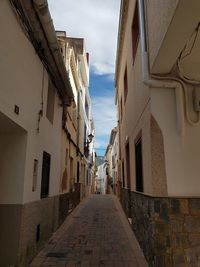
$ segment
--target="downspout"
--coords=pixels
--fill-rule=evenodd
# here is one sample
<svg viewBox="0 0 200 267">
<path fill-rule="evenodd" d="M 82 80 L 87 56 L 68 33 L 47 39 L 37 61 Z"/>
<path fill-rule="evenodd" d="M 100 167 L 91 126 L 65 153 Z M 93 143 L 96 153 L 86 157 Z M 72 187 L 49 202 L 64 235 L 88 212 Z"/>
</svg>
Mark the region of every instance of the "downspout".
<svg viewBox="0 0 200 267">
<path fill-rule="evenodd" d="M 187 88 L 186 88 L 184 83 L 180 79 L 172 77 L 160 76 L 155 75 L 151 75 L 149 69 L 149 58 L 147 40 L 146 28 L 145 17 L 145 13 L 144 0 L 138 0 L 139 4 L 139 10 L 140 32 L 141 43 L 142 63 L 142 77 L 144 84 L 151 88 L 166 88 L 170 89 L 170 88 L 175 90 L 176 102 L 177 119 L 178 125 L 178 131 L 183 137 L 184 135 L 184 127 L 185 129 L 184 120 L 184 113 L 183 92 L 186 100 L 185 107 L 185 111 L 187 120 L 192 126 L 196 125 L 196 122 L 191 121 L 187 107 L 188 105 L 188 101 L 186 93 Z"/>
</svg>

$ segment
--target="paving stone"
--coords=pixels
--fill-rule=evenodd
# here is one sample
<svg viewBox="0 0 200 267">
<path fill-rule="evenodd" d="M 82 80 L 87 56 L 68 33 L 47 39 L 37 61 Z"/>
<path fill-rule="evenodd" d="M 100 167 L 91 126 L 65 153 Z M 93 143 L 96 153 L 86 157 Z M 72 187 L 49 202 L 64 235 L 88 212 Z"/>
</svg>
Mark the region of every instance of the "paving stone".
<svg viewBox="0 0 200 267">
<path fill-rule="evenodd" d="M 189 205 L 191 212 L 192 215 L 200 215 L 200 199 L 190 199 L 189 201 Z"/>
<path fill-rule="evenodd" d="M 180 212 L 180 201 L 177 199 L 171 199 L 170 203 L 171 201 L 171 213 L 174 214 L 179 214 Z"/>
<path fill-rule="evenodd" d="M 171 231 L 174 233 L 182 232 L 183 230 L 183 220 L 171 220 Z"/>
<path fill-rule="evenodd" d="M 142 264 L 138 264 L 136 260 L 137 257 L 144 259 L 144 257 L 140 249 L 135 252 L 135 248 L 139 248 L 138 244 L 133 234 L 122 210 L 116 205 L 119 205 L 118 201 L 115 197 L 108 195 L 101 196 L 95 195 L 89 198 L 79 205 L 79 207 L 69 216 L 61 227 L 54 235 L 51 240 L 47 245 L 34 260 L 37 262 L 43 256 L 45 260 L 41 266 L 59 266 L 74 267 L 83 266 L 88 267 L 93 266 L 126 267 L 130 266 L 139 267 L 148 266 L 143 259 Z M 128 235 L 127 228 L 130 231 Z M 131 240 L 130 234 L 133 236 Z"/>
<path fill-rule="evenodd" d="M 173 257 L 173 266 L 181 267 L 186 266 L 187 266 L 187 265 L 184 253 L 182 250 L 178 250 L 174 252 Z"/>
<path fill-rule="evenodd" d="M 30 266 L 31 267 L 35 267 L 39 266 L 43 263 L 45 259 L 40 257 L 36 257 L 38 258 L 35 258 L 35 260 L 33 260 Z"/>
<path fill-rule="evenodd" d="M 155 222 L 155 230 L 157 234 L 169 235 L 170 233 L 170 227 L 169 223 L 157 222 Z"/>
<path fill-rule="evenodd" d="M 192 247 L 196 246 L 200 246 L 200 234 L 190 234 L 189 237 L 189 241 Z"/>
<path fill-rule="evenodd" d="M 172 241 L 172 243 L 174 247 L 187 248 L 189 246 L 188 235 L 183 233 L 178 233 L 172 236 L 173 243 Z"/>
<path fill-rule="evenodd" d="M 185 220 L 185 227 L 186 231 L 191 232 L 198 232 L 196 233 L 200 232 L 200 218 L 198 217 L 187 216 Z"/>
</svg>

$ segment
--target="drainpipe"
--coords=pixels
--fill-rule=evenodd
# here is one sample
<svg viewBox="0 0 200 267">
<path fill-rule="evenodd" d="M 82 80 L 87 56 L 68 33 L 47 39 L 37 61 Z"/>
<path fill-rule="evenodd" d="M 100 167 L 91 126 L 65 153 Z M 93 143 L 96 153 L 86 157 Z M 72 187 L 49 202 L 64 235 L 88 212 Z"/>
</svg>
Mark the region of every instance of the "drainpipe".
<svg viewBox="0 0 200 267">
<path fill-rule="evenodd" d="M 142 60 L 142 76 L 144 84 L 151 88 L 170 88 L 175 90 L 177 115 L 178 127 L 179 134 L 180 133 L 183 137 L 184 133 L 184 108 L 183 95 L 184 93 L 185 101 L 185 108 L 186 118 L 190 125 L 194 126 L 197 125 L 198 121 L 195 122 L 190 119 L 188 108 L 188 102 L 187 89 L 184 83 L 184 82 L 177 78 L 173 77 L 159 76 L 155 75 L 151 75 L 149 69 L 149 58 L 147 40 L 146 28 L 145 17 L 145 13 L 144 0 L 138 0 L 139 4 L 139 10 L 140 32 L 141 46 Z"/>
</svg>

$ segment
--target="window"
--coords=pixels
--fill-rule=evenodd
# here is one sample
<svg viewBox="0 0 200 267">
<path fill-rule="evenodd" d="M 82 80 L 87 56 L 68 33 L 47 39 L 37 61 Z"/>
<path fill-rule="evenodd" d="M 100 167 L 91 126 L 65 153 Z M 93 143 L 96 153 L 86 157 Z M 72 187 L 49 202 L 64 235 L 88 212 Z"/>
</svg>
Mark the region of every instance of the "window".
<svg viewBox="0 0 200 267">
<path fill-rule="evenodd" d="M 42 172 L 41 187 L 41 198 L 43 198 L 48 197 L 49 191 L 49 183 L 50 171 L 50 167 L 51 157 L 49 153 L 48 155 L 48 153 L 44 151 L 43 154 Z"/>
<path fill-rule="evenodd" d="M 38 224 L 36 228 L 36 242 L 37 244 L 40 240 L 40 224 Z"/>
<path fill-rule="evenodd" d="M 84 185 L 85 183 L 85 179 L 86 171 L 86 167 L 84 163 L 83 168 L 83 173 Z"/>
<path fill-rule="evenodd" d="M 86 96 L 85 99 L 85 110 L 87 118 L 89 118 L 89 107 L 88 102 Z"/>
<path fill-rule="evenodd" d="M 66 167 L 68 164 L 68 149 L 66 149 L 65 162 Z"/>
<path fill-rule="evenodd" d="M 127 184 L 127 188 L 131 189 L 130 188 L 130 154 L 129 147 L 129 143 L 127 143 L 126 146 L 125 151 L 126 149 L 126 172 Z"/>
<path fill-rule="evenodd" d="M 112 168 L 116 167 L 115 166 L 115 157 L 116 159 L 115 155 L 112 155 Z"/>
<path fill-rule="evenodd" d="M 46 116 L 51 123 L 53 123 L 54 114 L 54 110 L 55 96 L 55 90 L 53 85 L 51 81 L 49 80 L 48 90 L 47 103 Z"/>
<path fill-rule="evenodd" d="M 135 158 L 136 174 L 136 191 L 143 192 L 143 172 L 142 155 L 142 141 L 141 137 L 140 137 L 135 144 Z"/>
<path fill-rule="evenodd" d="M 122 164 L 118 163 L 117 170 L 117 176 L 120 183 L 122 181 L 121 176 L 121 165 Z"/>
<path fill-rule="evenodd" d="M 73 189 L 74 187 L 74 161 L 73 157 L 70 157 L 70 189 Z"/>
<path fill-rule="evenodd" d="M 122 162 L 122 186 L 124 189 L 125 185 L 125 179 L 124 166 L 124 159 Z"/>
<path fill-rule="evenodd" d="M 120 116 L 121 120 L 122 122 L 123 112 L 123 108 L 122 101 L 122 97 L 120 101 L 121 117 Z"/>
<path fill-rule="evenodd" d="M 32 190 L 33 192 L 36 191 L 37 184 L 37 180 L 38 166 L 38 160 L 34 159 L 33 172 L 33 177 Z"/>
<path fill-rule="evenodd" d="M 77 162 L 77 183 L 79 183 L 80 179 L 80 164 L 81 163 Z"/>
<path fill-rule="evenodd" d="M 87 128 L 85 122 L 84 124 L 84 143 L 86 146 L 87 136 Z"/>
<path fill-rule="evenodd" d="M 75 127 L 76 127 L 77 119 L 77 112 L 76 105 L 74 102 L 72 110 L 72 120 Z"/>
<path fill-rule="evenodd" d="M 86 174 L 86 185 L 89 185 L 90 183 L 89 175 L 89 171 L 87 169 Z"/>
<path fill-rule="evenodd" d="M 127 66 L 126 66 L 124 74 L 124 104 L 126 101 L 127 96 L 128 92 L 128 87 L 127 72 Z"/>
<path fill-rule="evenodd" d="M 134 64 L 136 54 L 139 41 L 139 24 L 138 7 L 138 1 L 136 1 L 136 3 L 134 13 L 132 27 L 132 50 L 133 62 Z"/>
</svg>

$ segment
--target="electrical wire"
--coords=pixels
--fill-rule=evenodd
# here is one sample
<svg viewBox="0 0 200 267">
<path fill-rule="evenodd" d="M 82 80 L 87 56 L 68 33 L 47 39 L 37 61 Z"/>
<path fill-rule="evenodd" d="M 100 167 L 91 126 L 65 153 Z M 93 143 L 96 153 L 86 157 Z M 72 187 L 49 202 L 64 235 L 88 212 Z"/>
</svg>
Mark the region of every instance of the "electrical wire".
<svg viewBox="0 0 200 267">
<path fill-rule="evenodd" d="M 190 118 L 189 109 L 188 111 L 189 102 L 187 90 L 187 88 L 183 81 L 179 78 L 163 76 L 152 75 L 153 78 L 160 80 L 169 80 L 177 82 L 182 86 L 184 96 L 185 104 L 185 112 L 186 118 L 189 124 L 193 126 L 199 125 L 200 123 L 200 112 L 197 113 L 197 119 L 198 120 L 194 121 Z"/>
<path fill-rule="evenodd" d="M 192 51 L 194 48 L 199 34 L 200 24 L 200 23 L 199 23 L 195 30 L 192 34 L 190 38 L 184 47 L 179 56 L 177 61 L 177 65 L 180 78 L 187 83 L 194 85 L 200 85 L 200 81 L 196 80 L 192 80 L 189 78 L 184 74 L 183 75 L 183 71 L 181 67 L 181 61 L 182 61 L 186 58 L 191 55 Z M 194 34 L 194 39 L 190 48 L 188 52 L 184 55 L 183 55 L 189 45 L 190 42 L 193 37 Z"/>
<path fill-rule="evenodd" d="M 182 60 L 187 57 L 191 54 L 196 42 L 198 36 L 200 25 L 200 23 L 199 23 L 195 30 L 192 34 L 191 37 L 188 42 L 187 42 L 180 55 L 180 59 Z M 189 51 L 186 55 L 182 56 L 188 45 L 191 40 L 191 39 L 194 34 L 195 34 L 193 42 L 191 47 Z"/>
</svg>

